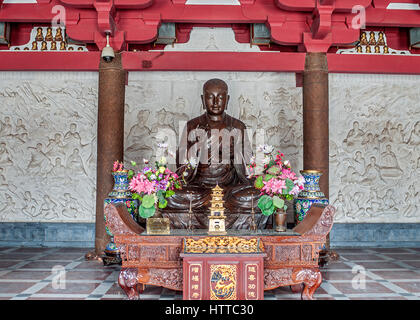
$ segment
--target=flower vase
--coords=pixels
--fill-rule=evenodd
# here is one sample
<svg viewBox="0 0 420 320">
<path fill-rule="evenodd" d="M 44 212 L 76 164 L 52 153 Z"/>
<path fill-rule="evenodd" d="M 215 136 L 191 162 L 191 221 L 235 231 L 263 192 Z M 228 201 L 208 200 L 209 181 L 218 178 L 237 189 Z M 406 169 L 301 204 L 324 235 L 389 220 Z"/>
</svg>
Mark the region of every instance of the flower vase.
<svg viewBox="0 0 420 320">
<path fill-rule="evenodd" d="M 316 170 L 301 170 L 300 172 L 305 179 L 304 188 L 298 195 L 294 200 L 294 205 L 295 219 L 296 225 L 300 223 L 305 217 L 308 210 L 310 209 L 311 205 L 315 203 L 328 204 L 328 200 L 320 189 L 319 184 L 319 180 L 323 172 Z"/>
<path fill-rule="evenodd" d="M 112 172 L 114 180 L 114 185 L 112 190 L 104 201 L 104 207 L 108 204 L 116 204 L 121 203 L 126 205 L 128 211 L 134 220 L 138 223 L 138 211 L 139 203 L 137 199 L 133 199 L 131 191 L 129 189 L 128 170 L 123 170 L 119 171 Z M 119 249 L 115 244 L 113 240 L 113 235 L 107 226 L 105 227 L 107 234 L 111 236 L 111 239 L 105 249 L 106 256 L 119 260 Z M 114 264 L 109 262 L 104 259 L 104 265 Z M 107 218 L 104 215 L 105 223 Z"/>
<path fill-rule="evenodd" d="M 274 212 L 275 230 L 277 232 L 283 232 L 287 230 L 286 225 L 287 214 L 285 210 L 281 209 L 279 209 Z"/>
</svg>

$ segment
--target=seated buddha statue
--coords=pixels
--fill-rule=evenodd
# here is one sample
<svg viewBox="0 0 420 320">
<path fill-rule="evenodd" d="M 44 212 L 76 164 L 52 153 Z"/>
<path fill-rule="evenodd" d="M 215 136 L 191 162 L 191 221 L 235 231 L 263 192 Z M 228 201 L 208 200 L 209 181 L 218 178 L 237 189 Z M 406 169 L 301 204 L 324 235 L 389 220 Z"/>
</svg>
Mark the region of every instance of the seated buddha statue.
<svg viewBox="0 0 420 320">
<path fill-rule="evenodd" d="M 251 214 L 252 206 L 255 211 L 255 222 L 259 228 L 264 228 L 268 218 L 256 207 L 260 191 L 253 187 L 253 182 L 246 177 L 246 164 L 251 155 L 249 144 L 245 131 L 245 123 L 227 114 L 226 111 L 229 99 L 227 83 L 219 79 L 211 79 L 204 84 L 203 89 L 202 101 L 205 112 L 200 116 L 188 121 L 182 133 L 180 145 L 177 150 L 176 160 L 177 164 L 177 172 L 184 177 L 185 183 L 173 196 L 169 198 L 167 207 L 161 211 L 164 217 L 169 217 L 173 228 L 178 229 L 186 228 L 188 224 L 188 213 L 191 204 L 193 213 L 192 226 L 197 229 L 203 229 L 208 227 L 208 218 L 211 195 L 211 189 L 217 185 L 223 189 L 226 220 L 226 229 L 248 229 L 252 221 Z M 193 159 L 197 162 L 195 166 L 187 166 Z"/>
</svg>

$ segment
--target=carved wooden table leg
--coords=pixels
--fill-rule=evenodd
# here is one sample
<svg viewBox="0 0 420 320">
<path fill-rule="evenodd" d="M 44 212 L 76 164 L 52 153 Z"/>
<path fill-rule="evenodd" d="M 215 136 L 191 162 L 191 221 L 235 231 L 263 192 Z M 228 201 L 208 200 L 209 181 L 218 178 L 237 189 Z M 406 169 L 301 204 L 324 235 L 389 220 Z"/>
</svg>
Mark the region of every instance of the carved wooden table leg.
<svg viewBox="0 0 420 320">
<path fill-rule="evenodd" d="M 293 274 L 292 279 L 296 282 L 304 282 L 304 289 L 302 290 L 301 297 L 302 300 L 313 300 L 313 296 L 317 288 L 321 285 L 322 281 L 322 277 L 321 272 L 317 269 L 297 269 Z"/>
<path fill-rule="evenodd" d="M 127 295 L 128 299 L 132 300 L 137 299 L 139 299 L 139 295 L 137 275 L 137 268 L 129 268 L 125 269 L 121 269 L 118 280 L 118 282 L 120 286 L 124 291 Z"/>
</svg>

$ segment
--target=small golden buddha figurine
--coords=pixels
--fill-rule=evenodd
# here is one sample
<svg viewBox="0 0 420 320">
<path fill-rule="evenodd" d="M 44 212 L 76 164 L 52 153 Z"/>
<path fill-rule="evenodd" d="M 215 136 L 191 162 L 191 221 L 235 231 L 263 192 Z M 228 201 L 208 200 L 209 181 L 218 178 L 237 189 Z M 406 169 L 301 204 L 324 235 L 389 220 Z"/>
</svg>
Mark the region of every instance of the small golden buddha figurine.
<svg viewBox="0 0 420 320">
<path fill-rule="evenodd" d="M 68 51 L 73 51 L 75 49 L 72 47 L 70 47 L 69 46 Z"/>
<path fill-rule="evenodd" d="M 40 27 L 38 28 L 37 29 L 37 33 L 35 39 L 37 41 L 44 41 L 44 39 L 43 32 L 41 27 Z"/>
<path fill-rule="evenodd" d="M 362 32 L 360 38 L 360 44 L 363 45 L 367 45 L 368 43 L 366 36 L 366 33 L 364 32 Z"/>
<path fill-rule="evenodd" d="M 57 46 L 55 41 L 52 41 L 51 44 L 50 50 L 57 50 Z"/>
<path fill-rule="evenodd" d="M 18 51 L 21 49 L 18 47 L 17 47 L 13 50 Z"/>
<path fill-rule="evenodd" d="M 389 52 L 389 48 L 386 46 L 384 46 L 383 51 L 384 54 L 388 54 Z"/>
<path fill-rule="evenodd" d="M 44 40 L 41 44 L 41 51 L 43 51 L 48 50 L 47 46 L 47 42 L 45 41 Z"/>
<path fill-rule="evenodd" d="M 384 46 L 385 45 L 384 34 L 382 31 L 380 32 L 379 32 L 377 44 L 380 46 Z"/>
<path fill-rule="evenodd" d="M 26 47 L 25 46 L 24 51 L 28 51 L 29 49 L 30 48 Z"/>
<path fill-rule="evenodd" d="M 31 50 L 38 50 L 37 43 L 37 41 L 33 41 L 32 43 L 32 47 Z"/>
<path fill-rule="evenodd" d="M 83 51 L 83 47 L 78 47 L 78 51 Z"/>
<path fill-rule="evenodd" d="M 60 50 L 63 50 L 61 51 L 66 50 L 66 42 L 62 41 L 61 40 L 60 46 Z"/>
<path fill-rule="evenodd" d="M 375 33 L 372 31 L 370 33 L 369 45 L 376 45 Z"/>
<path fill-rule="evenodd" d="M 371 48 L 368 44 L 368 46 L 366 46 L 366 51 L 364 52 L 368 53 L 371 53 Z"/>
<path fill-rule="evenodd" d="M 54 39 L 58 42 L 59 41 L 63 41 L 62 29 L 59 26 L 56 31 L 56 34 Z"/>
<path fill-rule="evenodd" d="M 51 41 L 53 40 L 52 29 L 53 28 L 49 27 L 48 26 L 47 31 L 45 38 L 45 41 Z"/>
<path fill-rule="evenodd" d="M 381 46 L 377 45 L 373 48 L 375 48 L 375 53 L 380 53 L 380 47 Z"/>
<path fill-rule="evenodd" d="M 361 45 L 357 45 L 356 49 L 357 51 L 357 53 L 362 53 L 363 51 L 361 50 L 363 50 Z"/>
</svg>

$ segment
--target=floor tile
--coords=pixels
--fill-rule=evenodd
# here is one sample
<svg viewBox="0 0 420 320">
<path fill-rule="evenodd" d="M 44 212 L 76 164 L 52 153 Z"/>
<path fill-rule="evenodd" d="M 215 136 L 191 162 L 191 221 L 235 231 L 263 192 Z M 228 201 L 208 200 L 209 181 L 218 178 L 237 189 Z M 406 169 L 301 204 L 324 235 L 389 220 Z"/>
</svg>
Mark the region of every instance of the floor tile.
<svg viewBox="0 0 420 320">
<path fill-rule="evenodd" d="M 65 287 L 65 289 L 55 288 L 52 287 L 52 284 L 50 284 L 44 288 L 38 291 L 37 294 L 61 294 L 64 296 L 68 294 L 89 294 L 99 286 L 99 283 L 72 283 L 66 282 Z"/>
<path fill-rule="evenodd" d="M 45 271 L 23 271 L 15 270 L 17 271 L 12 271 L 4 275 L 0 276 L 0 280 L 3 279 L 13 279 L 32 280 L 41 280 L 51 275 L 51 272 Z"/>
<path fill-rule="evenodd" d="M 420 273 L 417 273 L 413 271 L 373 271 L 371 272 L 385 279 L 420 279 Z"/>
<path fill-rule="evenodd" d="M 10 293 L 17 294 L 33 286 L 34 284 L 34 282 L 0 282 L 0 293 Z"/>
<path fill-rule="evenodd" d="M 403 282 L 393 281 L 390 283 L 392 283 L 411 293 L 420 293 L 420 281 L 416 282 Z"/>
</svg>

